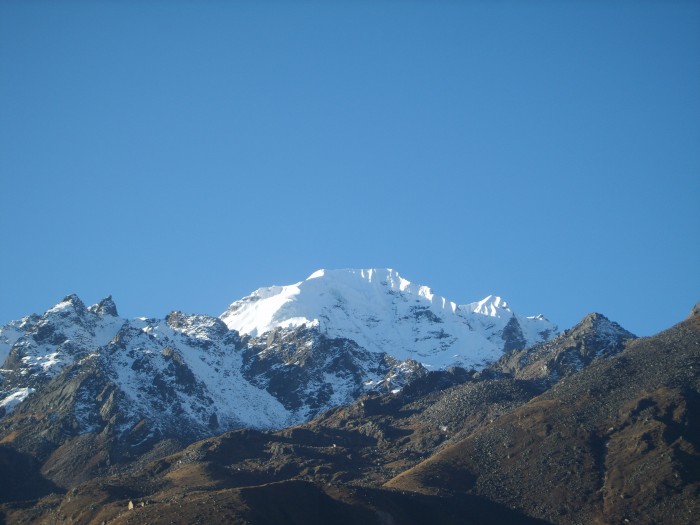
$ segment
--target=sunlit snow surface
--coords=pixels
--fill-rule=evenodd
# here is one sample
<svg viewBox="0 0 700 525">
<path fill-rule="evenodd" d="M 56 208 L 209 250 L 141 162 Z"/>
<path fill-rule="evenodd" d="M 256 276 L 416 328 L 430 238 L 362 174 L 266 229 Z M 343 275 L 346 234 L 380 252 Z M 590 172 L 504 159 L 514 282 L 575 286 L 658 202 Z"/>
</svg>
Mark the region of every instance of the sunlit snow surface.
<svg viewBox="0 0 700 525">
<path fill-rule="evenodd" d="M 249 296 L 233 303 L 220 317 L 228 327 L 255 337 L 276 328 L 288 328 L 302 325 L 317 326 L 321 332 L 331 337 L 346 337 L 372 352 L 385 352 L 400 360 L 412 358 L 434 369 L 456 365 L 480 367 L 499 358 L 503 350 L 503 330 L 512 317 L 516 317 L 528 345 L 540 342 L 556 332 L 556 326 L 541 317 L 524 317 L 514 314 L 500 297 L 490 296 L 480 301 L 461 306 L 433 293 L 428 287 L 413 284 L 391 269 L 376 269 L 317 270 L 304 281 L 289 286 L 276 286 L 258 289 Z"/>
<path fill-rule="evenodd" d="M 18 388 L 13 391 L 8 395 L 4 399 L 0 400 L 0 408 L 5 408 L 5 414 L 11 413 L 17 405 L 23 401 L 31 394 L 35 391 L 31 388 Z"/>
</svg>

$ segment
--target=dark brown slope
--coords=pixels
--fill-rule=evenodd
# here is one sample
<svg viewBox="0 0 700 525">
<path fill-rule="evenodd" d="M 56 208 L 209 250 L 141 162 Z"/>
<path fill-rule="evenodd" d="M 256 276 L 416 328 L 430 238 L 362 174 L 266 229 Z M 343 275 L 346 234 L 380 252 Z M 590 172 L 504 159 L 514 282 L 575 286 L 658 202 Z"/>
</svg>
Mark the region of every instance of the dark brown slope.
<svg viewBox="0 0 700 525">
<path fill-rule="evenodd" d="M 272 433 L 249 430 L 236 431 L 195 443 L 181 451 L 155 462 L 141 462 L 115 475 L 95 479 L 76 487 L 61 497 L 47 497 L 31 509 L 15 505 L 0 507 L 11 523 L 51 522 L 71 519 L 80 523 L 100 523 L 117 519 L 129 522 L 168 523 L 187 511 L 187 522 L 236 523 L 275 523 L 285 514 L 284 522 L 321 523 L 331 515 L 338 523 L 389 523 L 404 524 L 437 522 L 444 523 L 536 523 L 523 515 L 480 497 L 460 497 L 406 494 L 375 488 L 400 472 L 416 464 L 463 432 L 470 433 L 485 421 L 501 416 L 530 399 L 536 392 L 526 383 L 482 374 L 479 378 L 460 369 L 431 375 L 413 384 L 399 396 L 367 396 L 352 406 L 335 409 L 308 424 Z M 129 499 L 137 504 L 131 513 L 126 512 Z M 299 506 L 303 499 L 317 503 Z M 317 507 L 326 509 L 317 515 Z"/>
<path fill-rule="evenodd" d="M 221 488 L 214 490 L 189 490 L 170 488 L 144 498 L 131 496 L 119 487 L 111 486 L 89 493 L 96 499 L 88 499 L 86 492 L 78 491 L 70 501 L 66 498 L 53 512 L 44 515 L 41 521 L 48 523 L 67 522 L 90 524 L 109 523 L 113 525 L 138 524 L 161 525 L 177 523 L 216 525 L 220 524 L 291 525 L 361 524 L 366 525 L 401 525 L 438 523 L 448 525 L 500 525 L 506 523 L 516 523 L 526 525 L 547 525 L 543 521 L 531 518 L 503 506 L 475 496 L 460 497 L 424 495 L 369 488 L 357 488 L 292 479 L 286 481 L 246 487 Z M 13 520 L 20 514 L 10 515 Z M 31 519 L 22 523 L 34 523 Z"/>
<path fill-rule="evenodd" d="M 695 316 L 656 336 L 633 341 L 617 356 L 593 362 L 588 368 L 563 380 L 548 391 L 388 482 L 387 487 L 429 494 L 443 493 L 480 495 L 530 515 L 559 523 L 697 523 L 700 516 L 700 317 Z"/>
<path fill-rule="evenodd" d="M 424 523 L 469 524 L 542 523 L 479 496 L 427 495 L 386 490 L 376 487 L 407 467 L 414 465 L 449 439 L 442 428 L 455 424 L 466 414 L 470 415 L 461 424 L 472 428 L 527 401 L 534 394 L 502 379 L 472 379 L 463 384 L 466 372 L 435 374 L 432 379 L 413 386 L 413 395 L 367 397 L 353 406 L 336 409 L 310 424 L 273 433 L 242 430 L 198 442 L 173 455 L 112 476 L 97 478 L 72 489 L 64 496 L 47 497 L 32 508 L 10 504 L 0 508 L 6 515 L 9 523 L 60 522 L 97 523 L 346 523 L 409 524 Z M 135 509 L 128 509 L 129 500 L 134 503 Z"/>
</svg>

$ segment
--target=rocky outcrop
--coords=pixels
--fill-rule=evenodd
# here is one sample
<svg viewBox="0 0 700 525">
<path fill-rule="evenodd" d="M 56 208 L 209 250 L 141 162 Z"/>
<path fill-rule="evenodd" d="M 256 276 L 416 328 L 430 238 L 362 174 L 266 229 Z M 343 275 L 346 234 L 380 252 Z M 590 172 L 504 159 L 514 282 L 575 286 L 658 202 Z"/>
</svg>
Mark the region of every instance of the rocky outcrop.
<svg viewBox="0 0 700 525">
<path fill-rule="evenodd" d="M 609 357 L 622 351 L 627 341 L 635 339 L 635 335 L 598 313 L 591 313 L 575 326 L 553 339 L 526 349 L 515 349 L 505 355 L 490 368 L 510 374 L 515 378 L 534 381 L 544 388 L 548 387 L 560 380 L 583 369 L 596 359 L 602 357 Z"/>
</svg>

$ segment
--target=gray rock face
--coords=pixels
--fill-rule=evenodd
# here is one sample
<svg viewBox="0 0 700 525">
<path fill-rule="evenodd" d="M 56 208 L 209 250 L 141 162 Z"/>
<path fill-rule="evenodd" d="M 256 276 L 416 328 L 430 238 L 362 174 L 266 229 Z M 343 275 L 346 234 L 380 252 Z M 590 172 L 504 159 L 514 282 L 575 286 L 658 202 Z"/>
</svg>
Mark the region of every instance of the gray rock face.
<svg viewBox="0 0 700 525">
<path fill-rule="evenodd" d="M 316 329 L 303 327 L 288 329 L 277 329 L 259 338 L 243 338 L 243 376 L 253 384 L 264 388 L 282 402 L 288 410 L 305 414 L 304 420 L 330 407 L 351 402 L 368 390 L 389 391 L 402 387 L 413 378 L 425 373 L 425 368 L 415 361 L 399 361 L 387 355 L 367 351 L 348 339 L 326 337 Z"/>
<path fill-rule="evenodd" d="M 551 340 L 526 349 L 515 349 L 505 355 L 493 365 L 492 369 L 508 373 L 519 379 L 533 380 L 540 383 L 543 387 L 549 386 L 562 378 L 577 372 L 598 358 L 612 356 L 623 350 L 626 341 L 637 337 L 600 314 L 593 313 L 588 315 L 577 325 Z"/>
<path fill-rule="evenodd" d="M 118 315 L 117 309 L 111 295 L 106 298 L 102 300 L 96 305 L 90 306 L 89 310 L 99 315 L 107 315 L 117 317 Z"/>
<path fill-rule="evenodd" d="M 506 353 L 516 349 L 523 349 L 528 346 L 517 318 L 513 315 L 510 319 L 503 330 L 501 336 L 504 342 L 504 346 L 503 349 Z"/>
</svg>

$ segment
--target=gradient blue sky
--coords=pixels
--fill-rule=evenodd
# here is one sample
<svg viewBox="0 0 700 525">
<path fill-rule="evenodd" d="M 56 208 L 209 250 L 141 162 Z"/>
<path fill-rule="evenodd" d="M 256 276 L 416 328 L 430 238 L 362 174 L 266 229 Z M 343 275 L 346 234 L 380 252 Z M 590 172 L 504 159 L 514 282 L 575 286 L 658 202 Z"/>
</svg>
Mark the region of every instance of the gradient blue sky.
<svg viewBox="0 0 700 525">
<path fill-rule="evenodd" d="M 542 313 L 565 329 L 590 311 L 599 311 L 640 335 L 649 335 L 681 320 L 700 297 L 700 2 L 601 2 L 430 2 L 14 1 L 0 0 L 0 227 L 0 324 L 49 307 L 73 291 L 90 304 L 112 293 L 122 316 L 162 316 L 173 309 L 219 315 L 230 303 L 260 286 L 297 282 L 319 268 L 393 267 L 408 279 L 462 304 L 498 293 L 523 315 Z"/>
</svg>

